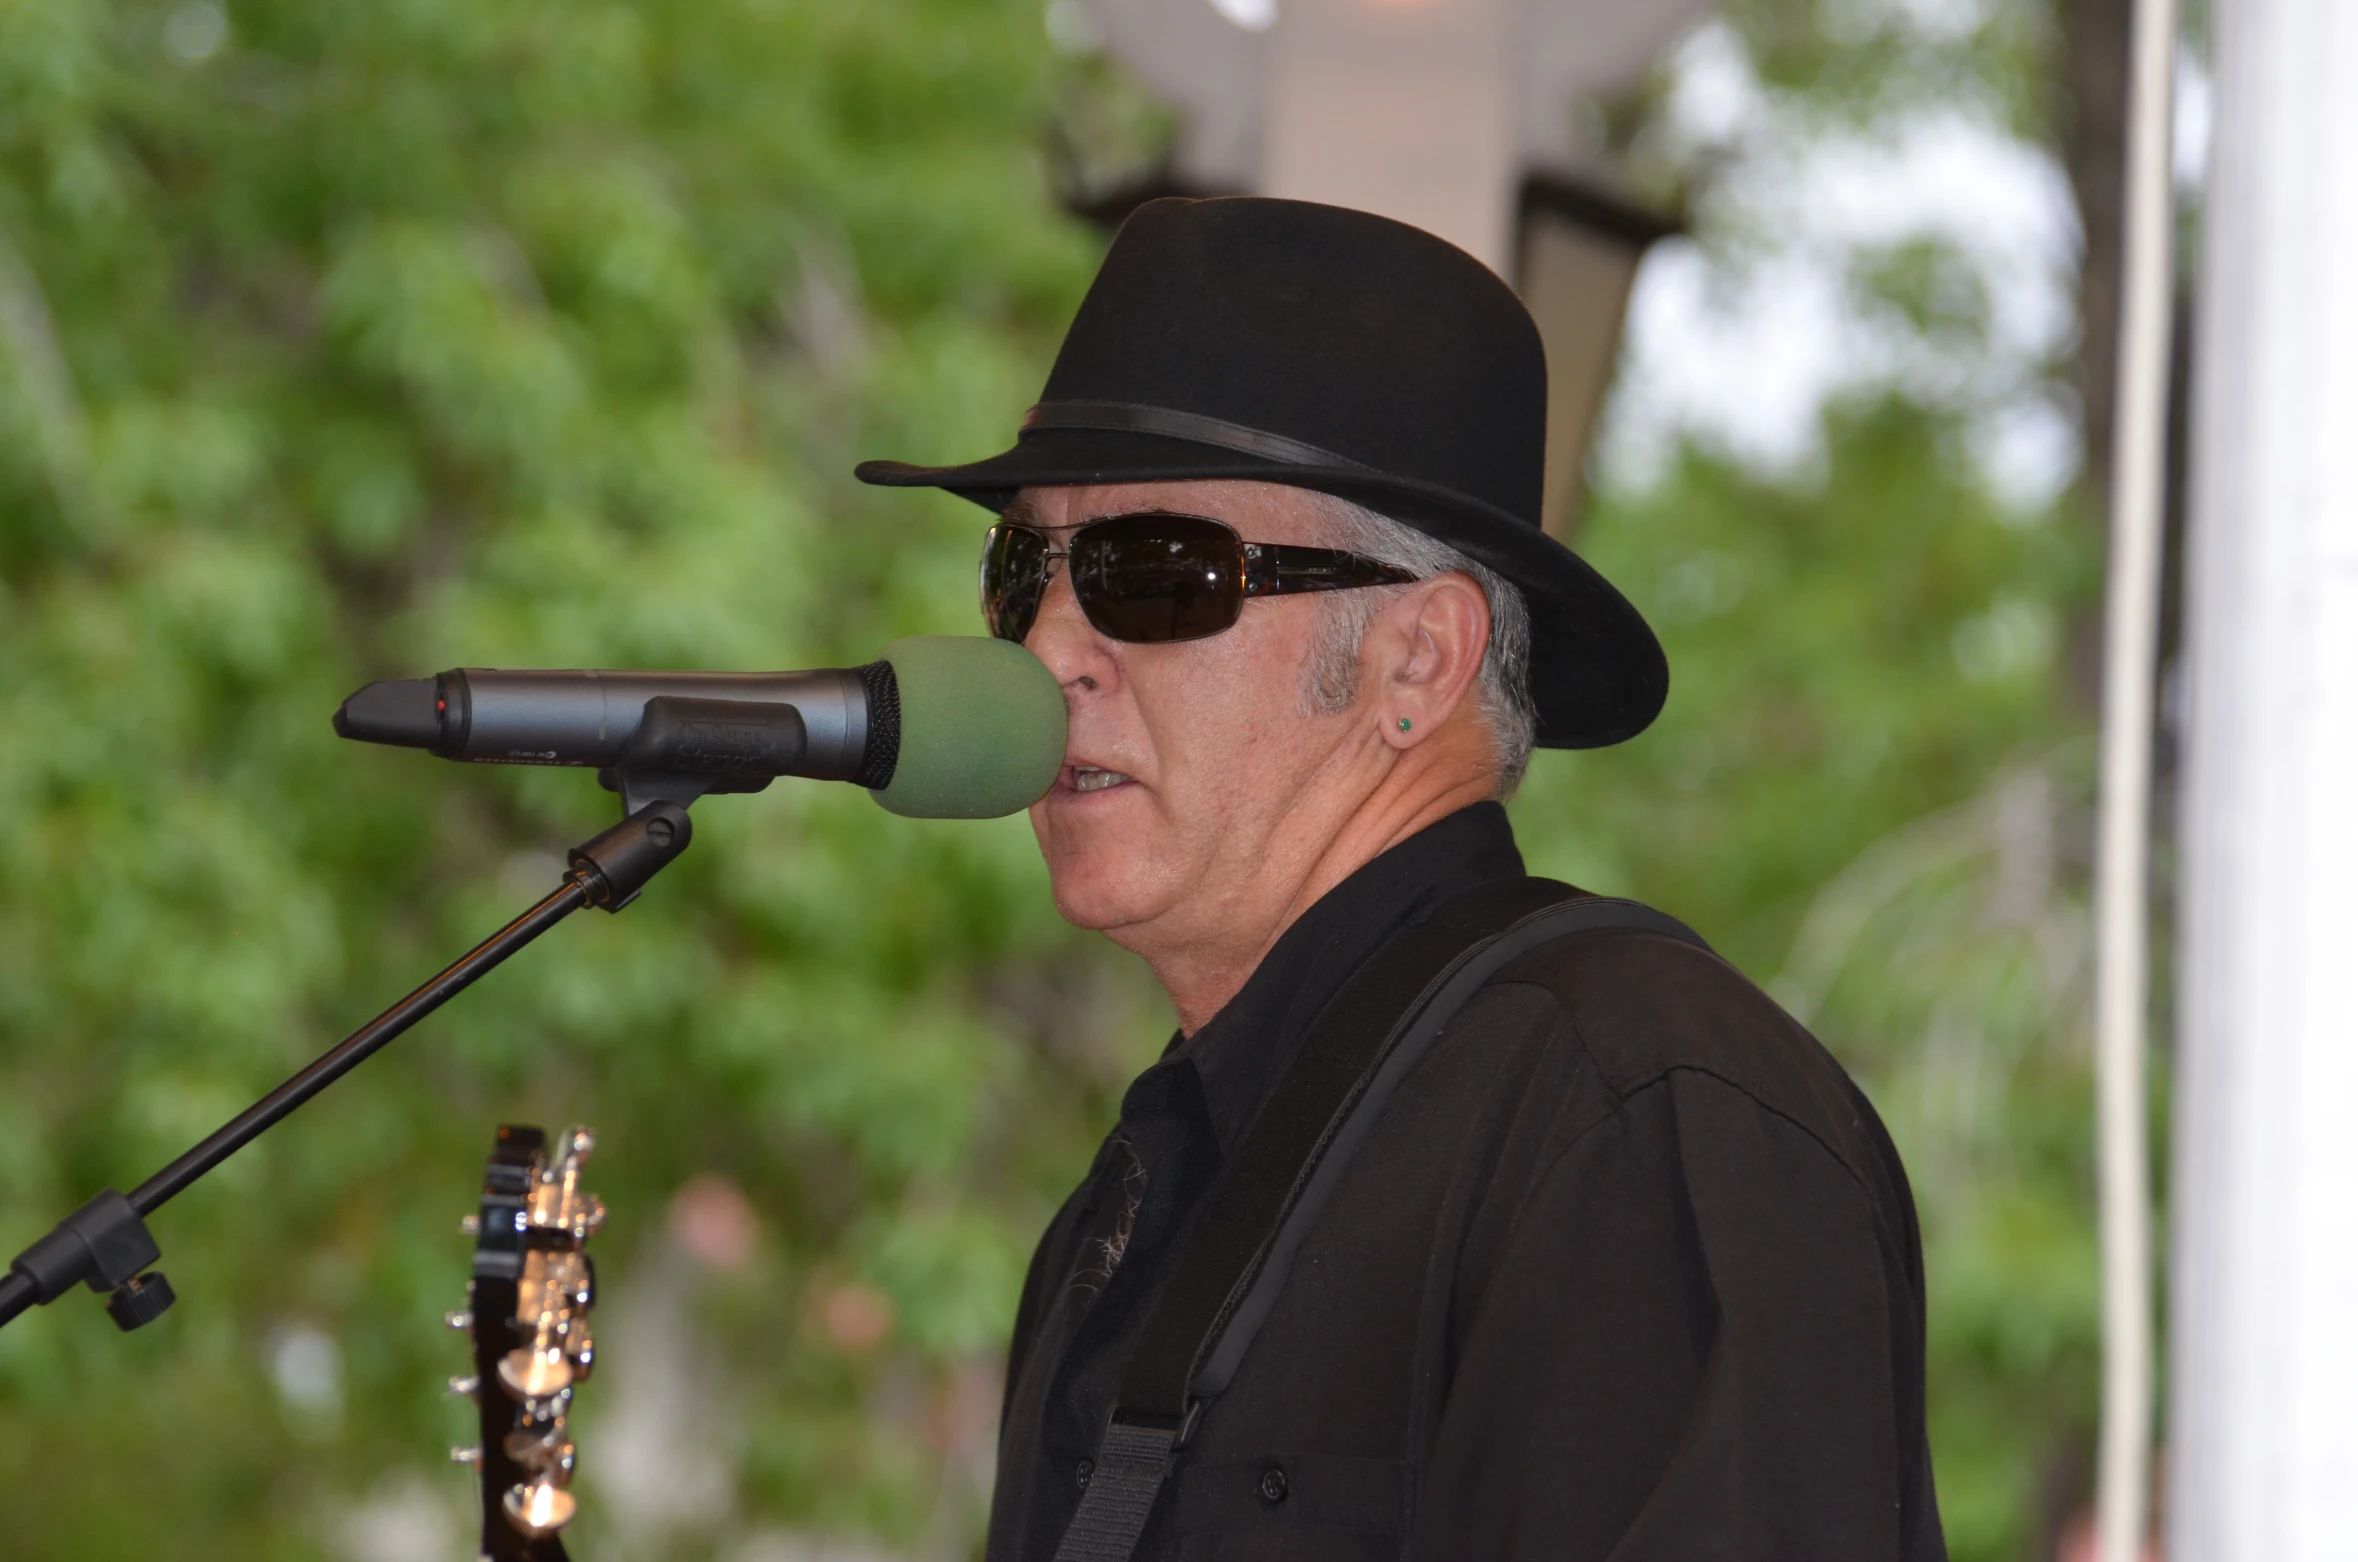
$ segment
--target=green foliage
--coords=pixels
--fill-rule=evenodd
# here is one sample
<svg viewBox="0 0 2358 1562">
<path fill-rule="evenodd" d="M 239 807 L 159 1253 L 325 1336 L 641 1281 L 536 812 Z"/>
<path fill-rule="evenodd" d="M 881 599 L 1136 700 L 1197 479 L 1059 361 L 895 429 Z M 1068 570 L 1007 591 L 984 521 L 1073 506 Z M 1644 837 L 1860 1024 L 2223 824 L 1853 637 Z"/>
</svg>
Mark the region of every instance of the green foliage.
<svg viewBox="0 0 2358 1562">
<path fill-rule="evenodd" d="M 1039 150 L 1051 121 L 1130 162 L 1167 130 L 1100 66 L 1055 63 L 1030 0 L 528 0 L 352 6 L 16 0 L 0 7 L 0 730 L 0 1233 L 24 1241 L 97 1186 L 132 1182 L 554 883 L 561 853 L 614 807 L 581 772 L 474 771 L 333 741 L 326 715 L 359 682 L 465 664 L 794 666 L 858 660 L 899 634 L 969 630 L 977 512 L 949 498 L 863 491 L 847 475 L 858 456 L 960 457 L 1003 440 L 1091 271 L 1097 240 L 1053 211 Z M 457 1552 L 467 1477 L 433 1466 L 465 1422 L 439 1395 L 466 1246 L 452 1231 L 498 1120 L 598 1125 L 607 1365 L 586 1393 L 584 1557 L 725 1555 L 764 1531 L 838 1533 L 933 1556 L 970 1550 L 985 1489 L 998 1357 L 1027 1249 L 1168 1021 L 1135 967 L 1055 920 L 1025 826 L 893 820 L 849 789 L 787 787 L 699 806 L 697 847 L 622 918 L 577 917 L 158 1218 L 181 1308 L 128 1339 L 79 1296 L 0 1331 L 0 1496 L 10 1557 L 387 1558 Z M 1963 455 L 1954 411 L 1873 397 L 1835 411 L 1815 475 L 1772 479 L 1692 449 L 1646 490 L 1602 495 L 1582 546 L 1662 625 L 1677 677 L 1664 723 L 1625 750 L 1542 758 L 1516 810 L 1533 866 L 1677 910 L 1809 1018 L 1876 1095 L 1917 1174 L 1933 1290 L 1935 1452 L 1960 1560 L 2013 1555 L 2029 1536 L 2038 1471 L 2087 1413 L 2092 1354 L 2073 840 L 2083 764 L 2060 688 L 2061 628 L 2091 590 L 2084 535 L 1992 501 Z M 2019 5 L 1939 49 L 1782 0 L 1737 8 L 1772 87 L 1865 120 L 1929 81 L 2014 106 L 2035 101 L 2044 24 Z M 1904 247 L 1854 266 L 1855 283 L 1911 331 L 1973 331 L 1984 307 L 1941 252 Z"/>
<path fill-rule="evenodd" d="M 1856 0 L 1730 0 L 1724 10 L 1742 34 L 1765 81 L 1812 114 L 1865 127 L 1892 114 L 1936 105 L 1985 109 L 2019 133 L 2036 139 L 2048 129 L 2054 101 L 2049 85 L 2061 45 L 2058 8 L 2044 0 L 1989 0 L 1985 3 L 1934 7 Z"/>
<path fill-rule="evenodd" d="M 0 705 L 16 738 L 0 752 L 0 1219 L 25 1237 L 100 1184 L 127 1185 L 556 881 L 557 853 L 612 812 L 586 773 L 471 772 L 333 741 L 326 715 L 360 681 L 463 663 L 792 666 L 857 660 L 900 632 L 966 629 L 974 512 L 947 500 L 871 499 L 845 480 L 855 453 L 975 446 L 1004 431 L 1092 268 L 1096 240 L 1049 209 L 1033 160 L 1051 69 L 1029 7 L 737 5 L 94 6 L 59 0 L 0 13 L 0 320 Z M 1001 1348 L 1028 1244 L 1157 1027 L 1126 974 L 1054 920 L 1022 820 L 967 827 L 893 821 L 855 793 L 791 788 L 699 809 L 699 848 L 624 919 L 578 918 L 157 1219 L 183 1305 L 164 1327 L 121 1341 L 89 1302 L 67 1302 L 0 1335 L 0 1446 L 12 1556 L 320 1556 L 349 1505 L 461 1434 L 437 1387 L 460 1359 L 437 1325 L 463 1279 L 465 1245 L 449 1232 L 501 1118 L 598 1123 L 617 1356 L 628 1356 L 630 1299 L 675 1270 L 728 1346 L 705 1413 L 755 1424 L 743 1511 L 680 1527 L 689 1545 L 750 1523 L 834 1518 L 910 1541 L 945 1500 L 950 1534 L 974 1522 L 974 1492 L 936 1493 L 943 1446 L 941 1401 Z M 752 1256 L 705 1275 L 665 1231 L 670 1193 L 700 1172 L 742 1187 L 762 1221 Z M 333 1340 L 332 1393 L 290 1391 L 288 1339 Z M 825 1303 L 842 1292 L 884 1298 L 884 1339 L 829 1331 Z M 601 1422 L 632 1414 L 629 1371 L 587 1398 L 592 1492 Z M 108 1501 L 134 1470 L 163 1483 L 150 1502 Z"/>
<path fill-rule="evenodd" d="M 1852 289 L 1874 309 L 1895 315 L 1904 328 L 1921 337 L 1965 347 L 1976 346 L 1988 338 L 1991 303 L 1986 279 L 1948 243 L 1936 238 L 1916 237 L 1856 255 L 1851 266 Z"/>
<path fill-rule="evenodd" d="M 1837 409 L 1829 419 L 1823 474 L 1795 481 L 1755 477 L 1727 460 L 1691 448 L 1657 488 L 1602 499 L 1582 551 L 1627 591 L 1662 634 L 1673 668 L 1673 696 L 1662 718 L 1633 744 L 1591 756 L 1540 756 L 1517 819 L 1545 834 L 1569 871 L 1614 884 L 1643 884 L 1668 905 L 1691 911 L 1748 970 L 1772 972 L 1808 899 L 1869 841 L 1973 792 L 1999 755 L 2051 740 L 2063 728 L 2054 679 L 2061 613 L 2085 577 L 2068 532 L 2011 515 L 1988 496 L 1960 455 L 1954 429 L 1937 413 L 1891 400 Z"/>
</svg>

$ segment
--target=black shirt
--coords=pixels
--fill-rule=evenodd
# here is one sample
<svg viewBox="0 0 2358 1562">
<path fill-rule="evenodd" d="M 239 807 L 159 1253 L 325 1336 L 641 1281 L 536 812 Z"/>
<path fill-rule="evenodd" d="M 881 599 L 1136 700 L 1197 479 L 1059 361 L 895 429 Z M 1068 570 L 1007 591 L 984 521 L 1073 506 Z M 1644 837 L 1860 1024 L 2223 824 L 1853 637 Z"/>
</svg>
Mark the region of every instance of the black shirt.
<svg viewBox="0 0 2358 1562">
<path fill-rule="evenodd" d="M 1572 935 L 1510 963 L 1468 1004 L 1400 1087 L 1302 1247 L 1284 1294 L 1177 1465 L 1138 1550 L 1140 1558 L 1776 1558 L 1942 1558 L 1923 1416 L 1923 1294 L 1918 1237 L 1904 1174 L 1869 1105 L 1820 1046 L 1723 961 L 1671 939 L 1619 929 Z M 1296 920 L 1230 1004 L 1136 1079 L 1091 1172 L 1050 1225 L 1029 1271 L 1011 1349 L 988 1551 L 991 1562 L 1048 1561 L 1073 1511 L 1129 1352 L 1221 1170 L 1322 1008 L 1385 940 L 1463 890 L 1524 871 L 1502 808 L 1486 803 L 1446 818 L 1363 867 Z"/>
</svg>

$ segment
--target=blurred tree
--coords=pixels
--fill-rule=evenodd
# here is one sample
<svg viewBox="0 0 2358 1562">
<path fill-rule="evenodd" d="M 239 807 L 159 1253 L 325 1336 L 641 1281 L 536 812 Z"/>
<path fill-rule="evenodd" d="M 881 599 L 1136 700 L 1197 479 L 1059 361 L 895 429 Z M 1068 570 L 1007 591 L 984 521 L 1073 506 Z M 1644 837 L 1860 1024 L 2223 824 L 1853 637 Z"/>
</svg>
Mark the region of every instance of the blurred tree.
<svg viewBox="0 0 2358 1562">
<path fill-rule="evenodd" d="M 847 480 L 854 450 L 972 448 L 1002 432 L 1089 275 L 1096 241 L 1044 201 L 1034 150 L 1052 66 L 1031 6 L 735 4 L 100 5 L 32 0 L 0 14 L 0 702 L 14 737 L 0 767 L 0 1224 L 26 1237 L 99 1184 L 125 1185 L 556 880 L 557 851 L 611 815 L 587 774 L 474 772 L 332 742 L 325 716 L 361 680 L 461 663 L 790 666 L 859 660 L 898 632 L 968 628 L 973 512 L 950 500 L 871 499 Z M 586 1400 L 590 1526 L 650 1557 L 776 1520 L 963 1547 L 996 1402 L 986 1390 L 1030 1240 L 1156 1028 L 1130 976 L 1052 917 L 1023 823 L 906 826 L 846 789 L 785 788 L 699 810 L 699 848 L 623 922 L 578 921 L 174 1206 L 156 1223 L 184 1303 L 165 1326 L 122 1340 L 88 1303 L 65 1303 L 0 1335 L 0 1457 L 10 1557 L 321 1556 L 374 1491 L 393 1505 L 367 1533 L 465 1501 L 466 1477 L 441 1471 L 422 1510 L 402 1478 L 462 1428 L 436 1391 L 460 1358 L 436 1332 L 465 1269 L 455 1221 L 497 1120 L 588 1118 L 604 1129 L 613 1371 Z M 695 1177 L 740 1196 L 751 1238 L 714 1245 L 671 1192 Z M 673 1372 L 632 1371 L 632 1348 L 685 1344 Z"/>
<path fill-rule="evenodd" d="M 859 455 L 965 456 L 1005 437 L 1090 272 L 1098 240 L 1054 210 L 1039 149 L 1094 63 L 1057 55 L 1032 0 L 523 0 L 359 6 L 18 0 L 0 9 L 0 725 L 0 1241 L 24 1241 L 96 1186 L 132 1182 L 555 880 L 558 852 L 612 815 L 582 773 L 473 771 L 331 741 L 325 716 L 360 681 L 462 664 L 791 666 L 859 660 L 897 633 L 967 630 L 977 513 L 950 498 L 865 492 L 847 477 Z M 156 1223 L 183 1306 L 127 1340 L 79 1297 L 0 1332 L 0 1494 L 10 1558 L 458 1556 L 469 1477 L 434 1465 L 466 1423 L 436 1392 L 460 1358 L 437 1330 L 466 1264 L 456 1233 L 494 1122 L 589 1119 L 603 1131 L 606 1368 L 585 1394 L 583 1556 L 794 1558 L 816 1534 L 931 1557 L 970 1551 L 987 1482 L 998 1356 L 1027 1248 L 1168 1024 L 1141 972 L 1054 919 L 1025 827 L 893 821 L 846 788 L 789 787 L 700 806 L 698 848 L 621 921 L 579 918 L 172 1207 Z M 2087 592 L 2076 534 L 1995 498 L 1966 451 L 1972 407 L 1871 387 L 1828 416 L 1822 462 L 1767 476 L 1701 444 L 1599 502 L 1585 546 L 1664 627 L 1679 691 L 1662 727 L 1625 751 L 1544 758 L 1516 809 L 1535 866 L 1679 910 L 1813 1021 L 1875 1092 L 1919 1175 L 1934 1288 L 1935 1451 L 1961 1560 L 2019 1554 L 2034 1532 L 2038 1469 L 2084 1407 L 2091 1346 L 2074 1007 L 2075 724 L 2060 697 L 2056 627 Z M 2029 132 L 2048 58 L 2021 0 L 1934 47 L 1878 10 L 1759 3 L 1735 13 L 1771 90 L 1845 123 L 1977 93 Z M 1930 340 L 1978 339 L 1986 305 L 1944 250 L 1904 245 L 1855 259 L 1857 295 Z M 1127 106 L 1107 134 L 1153 134 Z"/>
</svg>

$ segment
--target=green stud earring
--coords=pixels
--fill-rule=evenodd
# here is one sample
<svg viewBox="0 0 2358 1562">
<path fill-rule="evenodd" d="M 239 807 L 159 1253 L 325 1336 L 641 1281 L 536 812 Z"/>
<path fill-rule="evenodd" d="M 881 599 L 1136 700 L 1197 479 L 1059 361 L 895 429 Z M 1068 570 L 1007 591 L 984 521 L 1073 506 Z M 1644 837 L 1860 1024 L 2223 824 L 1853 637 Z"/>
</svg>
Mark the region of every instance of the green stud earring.
<svg viewBox="0 0 2358 1562">
<path fill-rule="evenodd" d="M 1406 733 L 1411 729 L 1412 723 L 1410 718 L 1402 717 L 1398 719 L 1397 727 L 1399 731 Z"/>
</svg>

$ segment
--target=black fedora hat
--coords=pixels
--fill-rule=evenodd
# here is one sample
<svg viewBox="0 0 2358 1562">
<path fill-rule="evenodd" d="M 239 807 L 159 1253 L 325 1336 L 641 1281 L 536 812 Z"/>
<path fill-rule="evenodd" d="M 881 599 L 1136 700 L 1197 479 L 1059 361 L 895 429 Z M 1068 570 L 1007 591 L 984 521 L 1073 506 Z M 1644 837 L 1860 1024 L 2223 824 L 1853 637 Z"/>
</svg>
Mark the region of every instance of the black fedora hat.
<svg viewBox="0 0 2358 1562">
<path fill-rule="evenodd" d="M 1484 563 L 1524 592 L 1532 625 L 1531 685 L 1541 746 L 1582 749 L 1619 742 L 1645 729 L 1665 702 L 1668 670 L 1656 637 L 1618 590 L 1541 527 L 1547 370 L 1537 329 L 1513 292 L 1478 260 L 1429 233 L 1385 218 L 1332 206 L 1268 198 L 1169 199 L 1142 205 L 1120 228 L 1013 448 L 982 461 L 942 468 L 869 460 L 856 473 L 870 484 L 941 487 L 998 511 L 1023 487 L 1230 478 L 1283 482 L 1336 494 L 1401 521 Z"/>
</svg>

